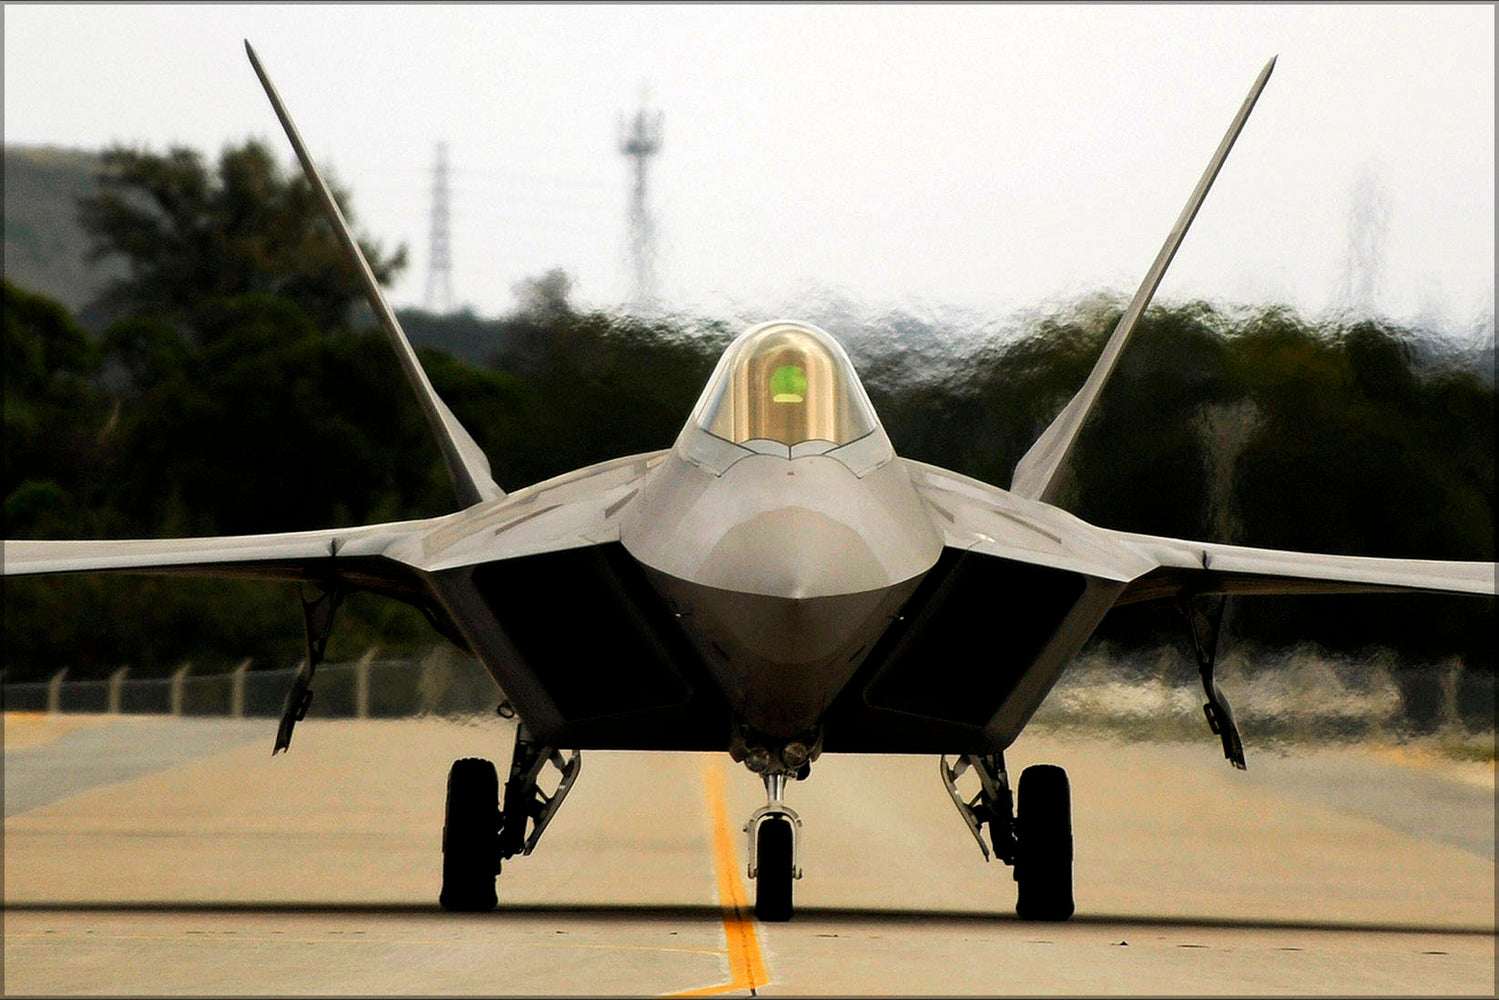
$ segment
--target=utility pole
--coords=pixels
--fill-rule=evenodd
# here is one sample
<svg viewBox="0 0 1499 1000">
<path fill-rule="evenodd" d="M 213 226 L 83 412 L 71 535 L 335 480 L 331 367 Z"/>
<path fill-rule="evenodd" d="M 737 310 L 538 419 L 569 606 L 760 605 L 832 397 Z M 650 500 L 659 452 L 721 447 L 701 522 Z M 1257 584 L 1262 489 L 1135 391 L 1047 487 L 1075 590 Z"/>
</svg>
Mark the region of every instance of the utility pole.
<svg viewBox="0 0 1499 1000">
<path fill-rule="evenodd" d="M 453 310 L 453 297 L 451 283 L 451 256 L 447 146 L 445 142 L 439 142 L 436 147 L 436 158 L 432 194 L 430 252 L 429 270 L 425 296 L 425 308 L 429 311 L 448 313 Z"/>
<path fill-rule="evenodd" d="M 621 115 L 619 134 L 619 151 L 632 161 L 633 182 L 628 209 L 628 252 L 633 274 L 633 304 L 636 309 L 648 310 L 657 303 L 658 294 L 656 265 L 655 222 L 649 210 L 648 195 L 648 171 L 651 158 L 659 152 L 663 137 L 663 113 L 648 114 L 646 107 L 646 95 L 643 90 L 640 107 L 628 125 Z"/>
</svg>

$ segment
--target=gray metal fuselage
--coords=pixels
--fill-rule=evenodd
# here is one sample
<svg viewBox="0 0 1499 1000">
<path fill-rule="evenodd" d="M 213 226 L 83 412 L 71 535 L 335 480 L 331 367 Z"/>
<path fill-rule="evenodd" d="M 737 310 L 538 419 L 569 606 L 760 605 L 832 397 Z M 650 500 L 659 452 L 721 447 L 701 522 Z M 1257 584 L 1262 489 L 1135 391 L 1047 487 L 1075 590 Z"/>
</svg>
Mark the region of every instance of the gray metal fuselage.
<svg viewBox="0 0 1499 1000">
<path fill-rule="evenodd" d="M 653 584 L 670 605 L 740 721 L 768 737 L 789 739 L 813 727 L 892 621 L 923 575 L 935 564 L 943 544 L 903 469 L 891 460 L 861 479 L 837 459 L 821 455 L 792 458 L 761 454 L 745 456 L 718 477 L 672 452 L 653 474 L 620 526 L 623 547 L 646 568 Z"/>
<path fill-rule="evenodd" d="M 453 629 L 488 667 L 536 738 L 550 745 L 601 748 L 735 749 L 745 737 L 773 748 L 797 739 L 830 750 L 993 752 L 1012 742 L 1070 657 L 1092 631 L 1127 579 L 1147 565 L 1100 532 L 1049 505 L 1015 499 L 998 526 L 966 536 L 955 514 L 930 496 L 964 489 L 961 478 L 899 459 L 879 423 L 851 442 L 785 445 L 759 439 L 733 445 L 704 429 L 719 371 L 671 450 L 593 467 L 466 511 L 423 546 L 427 580 Z M 589 518 L 566 500 L 568 488 L 598 496 L 597 524 L 580 531 L 593 545 L 515 558 L 518 532 L 547 530 L 548 517 Z M 848 392 L 868 401 L 841 349 L 820 329 L 782 323 L 830 343 Z M 985 542 L 1025 547 L 1027 563 L 971 549 Z M 485 559 L 487 539 L 505 547 L 505 559 Z M 1012 623 L 997 649 L 994 627 Z M 1004 492 L 983 486 L 987 505 Z"/>
</svg>

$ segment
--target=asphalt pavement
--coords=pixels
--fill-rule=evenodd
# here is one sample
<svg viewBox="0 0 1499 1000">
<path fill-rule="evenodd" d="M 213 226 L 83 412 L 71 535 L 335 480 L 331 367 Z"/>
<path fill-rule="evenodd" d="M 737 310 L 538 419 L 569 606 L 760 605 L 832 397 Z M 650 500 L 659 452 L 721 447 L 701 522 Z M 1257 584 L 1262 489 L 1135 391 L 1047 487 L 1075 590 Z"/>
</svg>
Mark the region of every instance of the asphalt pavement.
<svg viewBox="0 0 1499 1000">
<path fill-rule="evenodd" d="M 9 994 L 674 994 L 1313 993 L 1495 993 L 1494 788 L 1492 768 L 1373 748 L 1341 747 L 1283 753 L 1250 747 L 1250 771 L 1232 771 L 1209 736 L 1198 744 L 1149 744 L 1026 733 L 1009 754 L 1012 775 L 1038 761 L 1067 766 L 1074 790 L 1077 916 L 1062 925 L 1019 922 L 1009 868 L 984 860 L 941 786 L 935 757 L 823 757 L 787 794 L 805 824 L 796 918 L 770 926 L 753 920 L 741 824 L 764 799 L 757 778 L 719 754 L 586 753 L 578 783 L 533 855 L 506 862 L 493 914 L 446 914 L 437 905 L 445 770 L 457 756 L 488 756 L 505 766 L 514 730 L 502 720 L 306 720 L 288 753 L 271 758 L 273 723 L 199 719 L 6 716 L 3 989 Z"/>
</svg>

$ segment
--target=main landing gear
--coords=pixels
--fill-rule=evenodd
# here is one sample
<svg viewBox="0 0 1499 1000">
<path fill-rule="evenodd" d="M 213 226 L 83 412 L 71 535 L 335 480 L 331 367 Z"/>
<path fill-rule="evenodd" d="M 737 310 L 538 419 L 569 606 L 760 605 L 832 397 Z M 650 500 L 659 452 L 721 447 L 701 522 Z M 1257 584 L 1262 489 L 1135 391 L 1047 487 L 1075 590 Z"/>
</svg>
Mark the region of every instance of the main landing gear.
<svg viewBox="0 0 1499 1000">
<path fill-rule="evenodd" d="M 495 881 L 504 861 L 518 854 L 529 855 L 575 781 L 581 765 L 581 754 L 576 750 L 566 757 L 558 750 L 531 742 L 523 725 L 517 731 L 509 774 L 501 801 L 497 773 L 492 761 L 471 757 L 455 761 L 449 772 L 443 838 L 443 876 L 440 904 L 449 911 L 488 911 L 497 905 Z M 539 788 L 538 778 L 549 764 L 561 774 L 556 788 L 548 795 Z"/>
<path fill-rule="evenodd" d="M 951 766 L 945 756 L 940 761 L 941 774 L 949 793 L 987 860 L 993 855 L 1012 868 L 1017 886 L 1017 914 L 1024 920 L 1059 921 L 1068 919 L 1074 912 L 1072 881 L 1072 847 L 1070 786 L 1064 769 L 1052 764 L 1033 765 L 1022 772 L 1019 784 L 1019 810 L 1017 815 L 1002 754 L 961 756 Z M 957 787 L 957 780 L 971 768 L 980 781 L 979 791 L 967 800 Z M 985 844 L 982 829 L 987 826 L 991 844 Z"/>
</svg>

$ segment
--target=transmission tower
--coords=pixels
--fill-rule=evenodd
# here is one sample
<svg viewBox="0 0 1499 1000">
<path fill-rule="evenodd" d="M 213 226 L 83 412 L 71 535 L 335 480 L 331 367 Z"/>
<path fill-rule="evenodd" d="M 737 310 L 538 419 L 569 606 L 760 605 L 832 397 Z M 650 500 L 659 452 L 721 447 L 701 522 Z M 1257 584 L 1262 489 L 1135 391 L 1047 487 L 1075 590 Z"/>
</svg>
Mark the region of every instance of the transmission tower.
<svg viewBox="0 0 1499 1000">
<path fill-rule="evenodd" d="M 619 148 L 621 153 L 633 161 L 633 184 L 628 211 L 629 238 L 628 253 L 633 273 L 633 304 L 638 308 L 651 308 L 657 301 L 655 223 L 649 209 L 647 193 L 649 162 L 660 151 L 663 137 L 663 116 L 661 112 L 649 114 L 646 108 L 646 95 L 642 93 L 641 106 L 627 125 L 622 115 L 620 122 Z"/>
<path fill-rule="evenodd" d="M 451 270 L 450 227 L 447 146 L 443 141 L 436 145 L 436 158 L 432 193 L 430 255 L 429 270 L 425 296 L 425 306 L 428 311 L 447 313 L 453 310 L 453 297 L 451 283 Z"/>
<path fill-rule="evenodd" d="M 1365 315 L 1373 315 L 1381 289 L 1385 260 L 1385 243 L 1391 215 L 1390 199 L 1380 174 L 1372 164 L 1365 164 L 1353 182 L 1348 217 L 1348 255 L 1344 270 L 1340 297 L 1344 308 L 1352 308 Z"/>
</svg>

